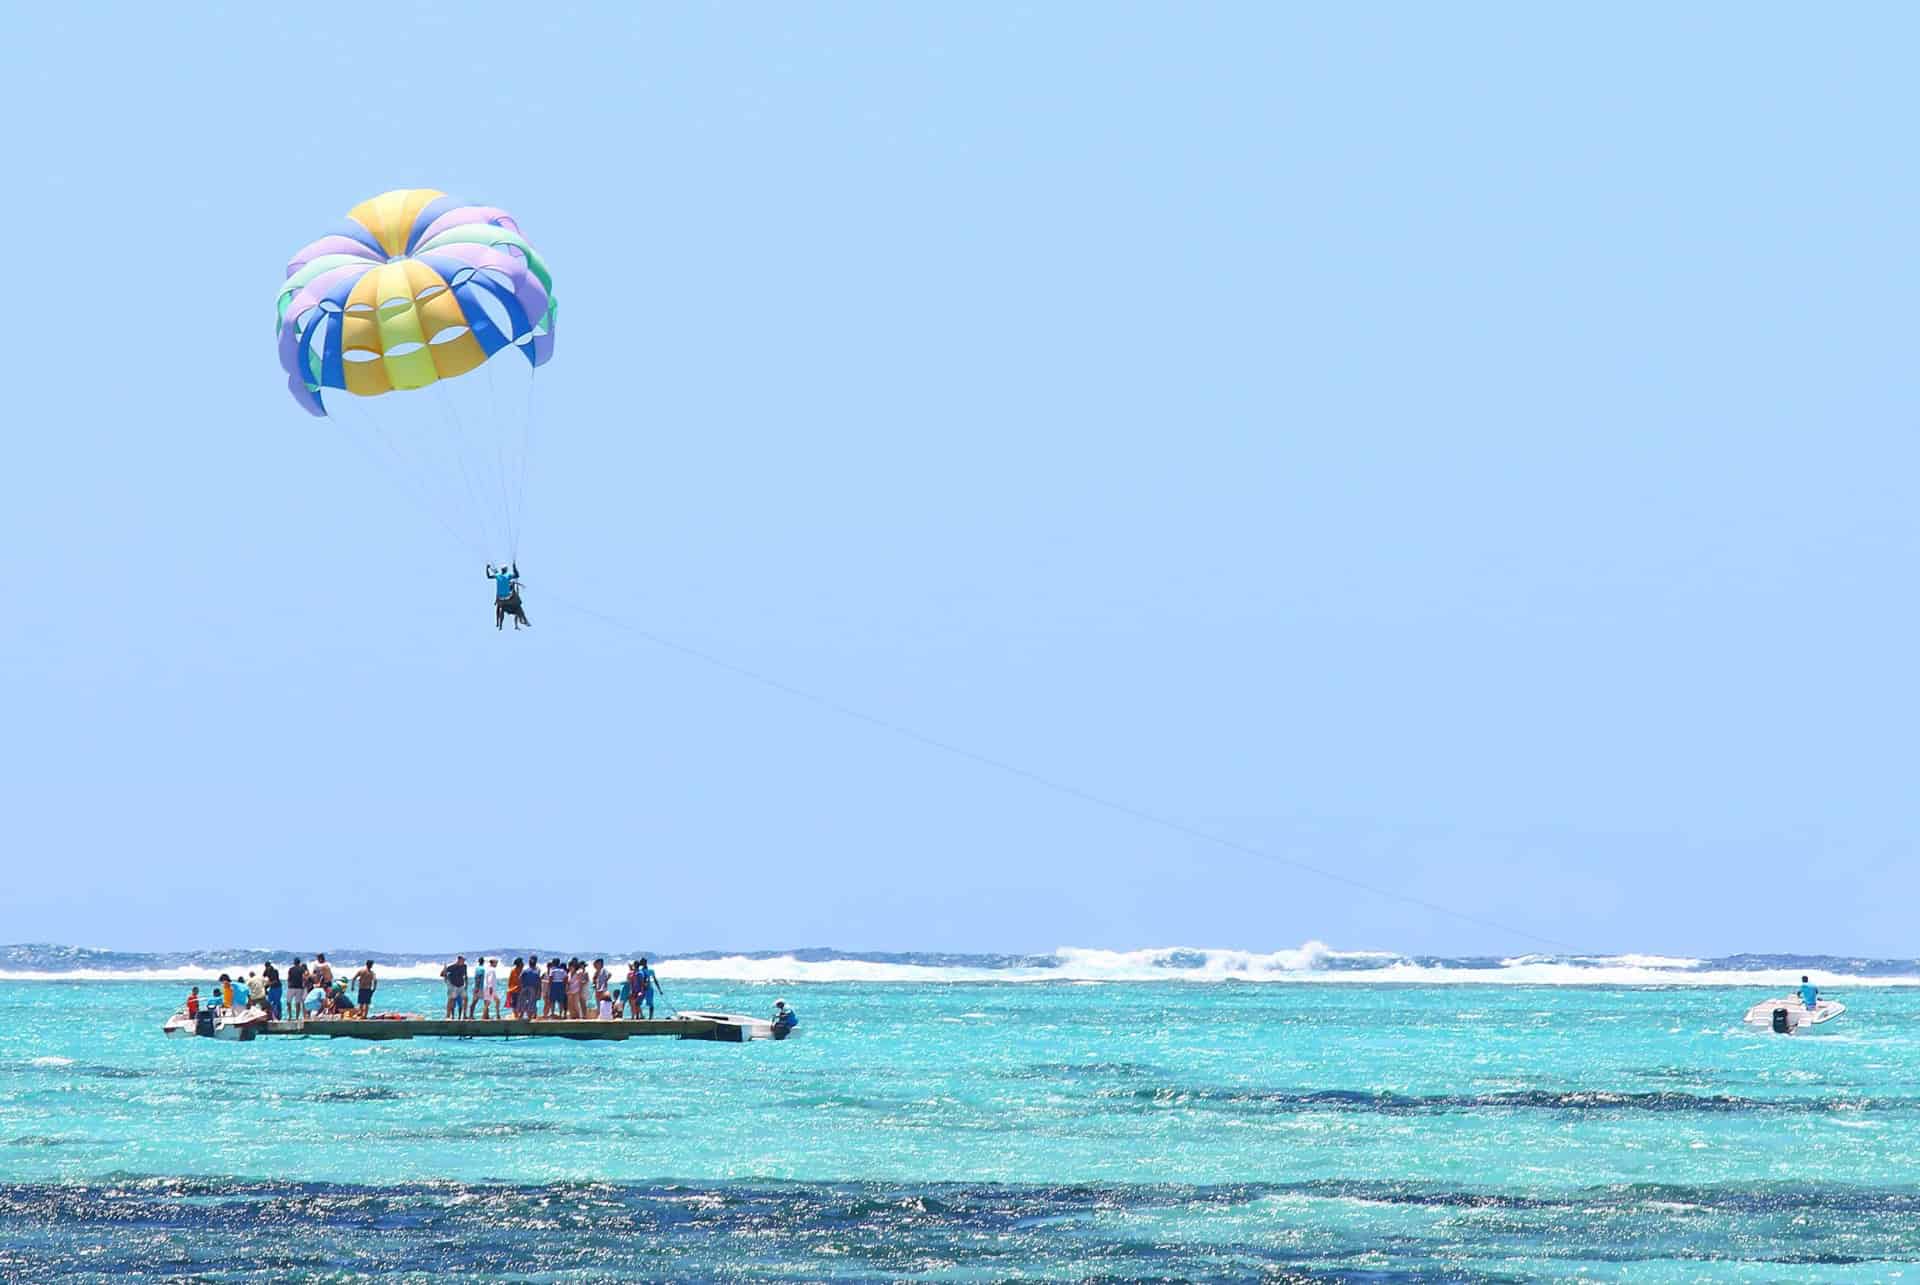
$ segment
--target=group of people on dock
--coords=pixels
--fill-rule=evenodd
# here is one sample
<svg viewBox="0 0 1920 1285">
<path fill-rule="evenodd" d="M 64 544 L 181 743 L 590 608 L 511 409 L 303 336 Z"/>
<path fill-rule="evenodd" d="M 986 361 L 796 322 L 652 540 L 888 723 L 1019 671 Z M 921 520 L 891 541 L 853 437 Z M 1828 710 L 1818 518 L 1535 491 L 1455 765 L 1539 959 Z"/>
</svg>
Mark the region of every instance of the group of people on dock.
<svg viewBox="0 0 1920 1285">
<path fill-rule="evenodd" d="M 515 958 L 503 977 L 499 958 L 477 956 L 472 966 L 460 954 L 439 973 L 447 988 L 445 1016 L 450 1019 L 583 1020 L 615 1020 L 630 1015 L 633 1020 L 653 1019 L 656 992 L 664 999 L 664 990 L 645 956 L 631 961 L 623 978 L 617 980 L 600 957 L 590 965 L 577 957 L 563 962 L 555 956 L 543 965 L 539 957 Z"/>
<path fill-rule="evenodd" d="M 351 978 L 358 996 L 349 993 L 348 979 L 338 978 L 323 952 L 310 964 L 296 956 L 283 977 L 271 960 L 264 961 L 260 969 L 239 980 L 223 972 L 211 989 L 213 994 L 203 999 L 199 986 L 191 988 L 184 1008 L 188 1016 L 195 1016 L 203 1005 L 238 1013 L 251 1009 L 266 1013 L 273 1020 L 298 1020 L 328 1018 L 368 1018 L 379 982 L 371 958 Z"/>
<path fill-rule="evenodd" d="M 655 995 L 666 998 L 658 977 L 644 956 L 631 961 L 623 977 L 617 979 L 600 958 L 590 965 L 579 959 L 515 958 L 503 977 L 499 959 L 477 956 L 472 965 L 460 954 L 438 974 L 447 987 L 445 1016 L 450 1019 L 585 1020 L 654 1019 Z M 184 1010 L 191 1018 L 204 1006 L 236 1013 L 256 1009 L 274 1020 L 369 1019 L 380 980 L 370 958 L 349 978 L 339 978 L 323 952 L 310 963 L 297 956 L 282 975 L 270 959 L 241 979 L 223 972 L 204 998 L 198 985 L 191 988 Z"/>
</svg>

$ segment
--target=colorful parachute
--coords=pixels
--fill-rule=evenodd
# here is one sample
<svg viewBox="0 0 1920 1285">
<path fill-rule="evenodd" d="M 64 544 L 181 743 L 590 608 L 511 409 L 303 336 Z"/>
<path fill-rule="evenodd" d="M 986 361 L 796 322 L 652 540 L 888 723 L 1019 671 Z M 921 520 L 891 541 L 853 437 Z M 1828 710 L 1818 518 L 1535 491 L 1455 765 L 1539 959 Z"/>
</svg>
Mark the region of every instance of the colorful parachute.
<svg viewBox="0 0 1920 1285">
<path fill-rule="evenodd" d="M 363 397 L 422 387 L 472 371 L 506 346 L 518 346 L 535 367 L 551 357 L 555 308 L 550 273 L 504 210 L 471 204 L 430 189 L 393 190 L 354 207 L 341 229 L 309 244 L 290 260 L 277 307 L 280 358 L 294 398 L 315 416 L 327 413 L 321 389 L 338 389 Z"/>
<path fill-rule="evenodd" d="M 294 399 L 314 416 L 332 416 L 335 423 L 452 535 L 489 561 L 506 562 L 518 556 L 534 418 L 533 371 L 552 356 L 555 300 L 549 270 L 506 212 L 423 189 L 390 191 L 354 207 L 338 230 L 307 245 L 290 260 L 278 301 L 278 353 Z M 384 395 L 404 390 L 428 390 L 397 397 Z"/>
</svg>

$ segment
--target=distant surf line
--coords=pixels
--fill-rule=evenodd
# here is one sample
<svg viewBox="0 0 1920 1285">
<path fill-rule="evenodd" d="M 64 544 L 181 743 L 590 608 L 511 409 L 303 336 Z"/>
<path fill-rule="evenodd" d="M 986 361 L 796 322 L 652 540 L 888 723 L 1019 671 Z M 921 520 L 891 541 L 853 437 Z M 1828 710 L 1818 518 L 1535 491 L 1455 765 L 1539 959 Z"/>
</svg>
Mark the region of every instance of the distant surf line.
<svg viewBox="0 0 1920 1285">
<path fill-rule="evenodd" d="M 1920 986 L 1920 961 L 1760 954 L 1711 959 L 1623 954 L 1619 955 L 1434 957 L 1379 951 L 1342 951 L 1311 941 L 1296 949 L 1265 952 L 1222 948 L 1160 947 L 1130 950 L 1066 947 L 1041 955 L 863 952 L 824 950 L 652 955 L 657 971 L 670 981 L 776 985 L 803 984 L 949 985 L 954 984 L 1225 984 L 1468 985 L 1618 987 L 1751 987 L 1777 983 L 1784 974 L 1809 974 L 1822 986 Z M 285 961 L 294 953 L 283 949 L 218 948 L 166 953 L 116 952 L 57 946 L 0 946 L 0 982 L 198 982 L 222 971 L 243 971 L 267 958 Z M 383 981 L 434 981 L 451 953 L 344 950 L 329 952 L 340 958 L 373 958 Z M 487 951 L 510 956 L 523 948 Z"/>
</svg>

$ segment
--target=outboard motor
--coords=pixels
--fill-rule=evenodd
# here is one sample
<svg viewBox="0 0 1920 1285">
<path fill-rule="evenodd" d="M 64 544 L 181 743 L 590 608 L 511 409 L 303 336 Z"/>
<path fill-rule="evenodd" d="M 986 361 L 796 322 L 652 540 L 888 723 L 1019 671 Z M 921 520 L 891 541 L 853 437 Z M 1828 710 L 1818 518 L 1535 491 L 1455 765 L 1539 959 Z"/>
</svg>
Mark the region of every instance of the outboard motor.
<svg viewBox="0 0 1920 1285">
<path fill-rule="evenodd" d="M 196 1012 L 194 1035 L 212 1038 L 216 1032 L 217 1013 L 210 1008 L 203 1007 Z"/>
<path fill-rule="evenodd" d="M 1774 1033 L 1783 1034 L 1792 1034 L 1793 1030 L 1788 1009 L 1784 1007 L 1777 1007 L 1772 1011 L 1771 1028 Z"/>
</svg>

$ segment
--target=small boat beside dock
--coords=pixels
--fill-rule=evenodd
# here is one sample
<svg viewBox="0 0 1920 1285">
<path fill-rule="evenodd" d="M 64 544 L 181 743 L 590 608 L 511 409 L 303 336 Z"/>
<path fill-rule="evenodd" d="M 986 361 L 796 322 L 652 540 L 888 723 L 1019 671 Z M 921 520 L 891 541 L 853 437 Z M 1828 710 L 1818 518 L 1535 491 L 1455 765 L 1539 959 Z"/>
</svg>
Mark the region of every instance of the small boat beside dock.
<svg viewBox="0 0 1920 1285">
<path fill-rule="evenodd" d="M 251 1040 L 263 1031 L 269 1022 L 267 1015 L 256 1010 L 236 1010 L 204 1008 L 191 1015 L 184 1010 L 177 1013 L 163 1025 L 163 1032 L 168 1038 L 203 1037 L 230 1040 Z"/>
</svg>

